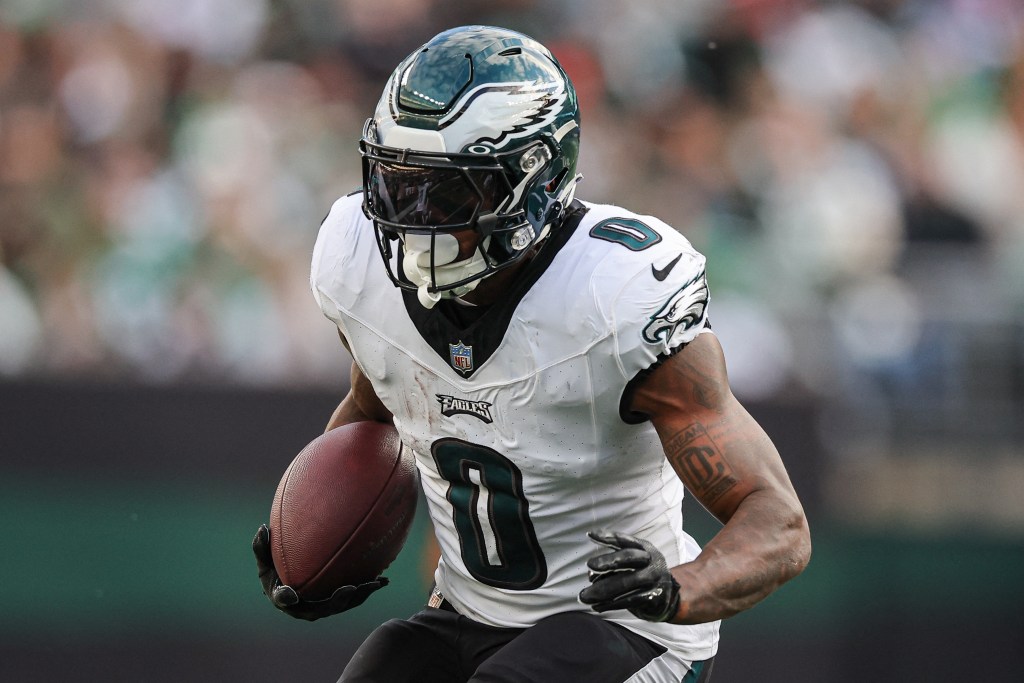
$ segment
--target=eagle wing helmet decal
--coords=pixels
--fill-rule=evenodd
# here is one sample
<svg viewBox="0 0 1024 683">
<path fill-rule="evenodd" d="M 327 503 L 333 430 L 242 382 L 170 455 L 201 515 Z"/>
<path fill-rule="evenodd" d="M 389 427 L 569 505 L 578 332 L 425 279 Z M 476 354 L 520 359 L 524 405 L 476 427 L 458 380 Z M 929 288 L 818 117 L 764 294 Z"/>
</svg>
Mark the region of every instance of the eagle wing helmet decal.
<svg viewBox="0 0 1024 683">
<path fill-rule="evenodd" d="M 459 145 L 457 141 L 476 140 L 464 150 L 471 153 L 487 153 L 505 146 L 509 141 L 530 137 L 553 123 L 566 97 L 564 83 L 535 83 L 483 84 L 466 93 L 440 122 L 438 128 L 448 144 Z"/>
</svg>

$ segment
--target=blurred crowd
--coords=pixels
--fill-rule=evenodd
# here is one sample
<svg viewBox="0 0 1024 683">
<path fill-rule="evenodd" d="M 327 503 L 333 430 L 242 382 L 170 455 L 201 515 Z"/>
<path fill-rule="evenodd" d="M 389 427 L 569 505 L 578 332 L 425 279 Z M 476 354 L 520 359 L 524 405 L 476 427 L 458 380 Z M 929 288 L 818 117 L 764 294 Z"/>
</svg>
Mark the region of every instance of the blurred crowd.
<svg viewBox="0 0 1024 683">
<path fill-rule="evenodd" d="M 491 23 L 523 31 L 550 45 L 575 82 L 583 110 L 580 197 L 656 215 L 676 227 L 709 256 L 714 322 L 727 351 L 737 394 L 753 399 L 804 396 L 854 397 L 864 420 L 892 419 L 899 402 L 944 401 L 936 410 L 953 413 L 978 394 L 997 412 L 1021 407 L 1024 392 L 1024 4 L 1018 0 L 637 0 L 494 0 L 0 0 L 0 375 L 111 377 L 155 382 L 206 381 L 283 386 L 336 386 L 345 381 L 344 351 L 308 293 L 308 263 L 318 226 L 334 199 L 360 185 L 357 137 L 392 68 L 408 52 L 446 26 Z"/>
</svg>

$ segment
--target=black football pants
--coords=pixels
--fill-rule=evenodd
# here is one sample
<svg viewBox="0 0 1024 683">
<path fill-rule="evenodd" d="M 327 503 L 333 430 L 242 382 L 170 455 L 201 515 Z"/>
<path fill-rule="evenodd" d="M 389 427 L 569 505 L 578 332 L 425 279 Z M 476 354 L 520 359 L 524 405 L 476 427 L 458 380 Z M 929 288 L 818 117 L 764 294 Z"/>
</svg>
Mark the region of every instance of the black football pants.
<svg viewBox="0 0 1024 683">
<path fill-rule="evenodd" d="M 528 629 L 498 628 L 478 623 L 451 611 L 446 604 L 444 608 L 426 608 L 408 619 L 393 619 L 378 627 L 356 651 L 343 673 L 339 683 L 500 683 L 553 682 L 622 683 L 665 652 L 664 648 L 625 628 L 587 612 L 573 612 L 551 616 Z M 706 683 L 709 679 L 714 658 L 696 664 L 683 683 Z"/>
</svg>

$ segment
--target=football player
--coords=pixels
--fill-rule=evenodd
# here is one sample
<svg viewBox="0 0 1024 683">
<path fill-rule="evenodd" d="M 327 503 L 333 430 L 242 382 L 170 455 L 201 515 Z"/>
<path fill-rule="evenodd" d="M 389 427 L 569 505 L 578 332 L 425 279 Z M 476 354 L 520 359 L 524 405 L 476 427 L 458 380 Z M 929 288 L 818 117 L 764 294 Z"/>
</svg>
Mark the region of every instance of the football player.
<svg viewBox="0 0 1024 683">
<path fill-rule="evenodd" d="M 393 73 L 361 138 L 364 188 L 337 201 L 322 225 L 312 259 L 311 286 L 323 313 L 336 324 L 352 357 L 351 388 L 328 423 L 328 429 L 359 420 L 392 422 L 415 457 L 440 551 L 433 593 L 422 612 L 377 627 L 346 665 L 341 681 L 513 681 L 706 681 L 718 646 L 720 620 L 750 608 L 805 568 L 811 545 L 804 512 L 773 442 L 731 394 L 721 348 L 709 324 L 705 260 L 680 233 L 656 218 L 576 199 L 580 119 L 573 85 L 547 48 L 526 36 L 501 28 L 472 26 L 445 31 L 412 53 Z M 253 541 L 265 592 L 276 606 L 296 618 L 315 619 L 353 608 L 388 581 L 340 588 L 330 600 L 305 602 L 274 573 L 265 525 Z M 684 486 L 724 524 L 703 550 L 682 528 Z"/>
</svg>

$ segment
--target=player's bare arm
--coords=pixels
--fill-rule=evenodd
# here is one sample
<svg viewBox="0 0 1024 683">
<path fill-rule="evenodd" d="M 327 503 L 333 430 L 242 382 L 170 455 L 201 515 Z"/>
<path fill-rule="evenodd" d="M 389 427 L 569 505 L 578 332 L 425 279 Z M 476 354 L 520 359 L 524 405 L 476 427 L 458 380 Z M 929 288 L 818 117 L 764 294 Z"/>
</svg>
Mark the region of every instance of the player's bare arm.
<svg viewBox="0 0 1024 683">
<path fill-rule="evenodd" d="M 778 452 L 768 436 L 736 399 L 730 390 L 721 346 L 713 334 L 702 334 L 652 372 L 635 394 L 632 408 L 650 416 L 664 446 L 666 456 L 689 491 L 725 525 L 694 561 L 670 569 L 680 587 L 678 611 L 668 620 L 678 623 L 700 623 L 728 617 L 755 605 L 785 582 L 800 574 L 810 559 L 811 547 L 807 520 Z"/>
<path fill-rule="evenodd" d="M 350 377 L 350 389 L 330 418 L 325 431 L 347 424 L 362 421 L 372 420 L 391 423 L 393 418 L 391 413 L 387 410 L 374 391 L 370 382 L 361 371 L 354 361 L 351 366 Z M 347 339 L 339 332 L 342 342 L 348 349 Z"/>
</svg>

